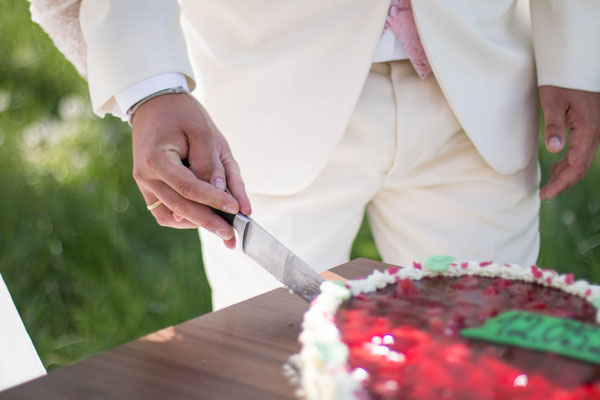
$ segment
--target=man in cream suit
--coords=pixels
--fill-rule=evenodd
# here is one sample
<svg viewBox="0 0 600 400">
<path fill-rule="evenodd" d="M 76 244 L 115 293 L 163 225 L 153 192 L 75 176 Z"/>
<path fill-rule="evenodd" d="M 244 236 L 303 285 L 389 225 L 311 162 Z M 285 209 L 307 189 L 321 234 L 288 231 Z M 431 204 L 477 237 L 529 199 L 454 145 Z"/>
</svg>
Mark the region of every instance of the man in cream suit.
<svg viewBox="0 0 600 400">
<path fill-rule="evenodd" d="M 106 0 L 81 2 L 79 18 L 87 53 L 79 70 L 87 70 L 93 109 L 99 114 L 132 115 L 134 176 L 158 223 L 177 228 L 205 227 L 201 231 L 206 271 L 213 287 L 214 305 L 217 309 L 279 285 L 276 281 L 240 253 L 226 251 L 218 236 L 231 248 L 235 242 L 233 230 L 205 205 L 231 212 L 251 213 L 266 228 L 320 271 L 345 261 L 366 208 L 383 260 L 402 265 L 435 253 L 448 253 L 463 259 L 494 259 L 501 262 L 534 263 L 538 250 L 538 90 L 546 117 L 545 137 L 547 150 L 558 153 L 566 144 L 564 127 L 571 128 L 566 159 L 554 165 L 550 182 L 541 190 L 541 198 L 552 198 L 582 178 L 592 162 L 600 137 L 600 48 L 600 5 L 594 0 L 532 0 L 530 6 L 516 1 L 413 1 L 410 19 L 391 21 L 392 16 L 411 5 L 407 0 L 319 0 L 191 1 Z M 399 42 L 386 26 L 414 24 L 433 74 L 419 76 L 406 56 L 415 45 Z M 196 100 L 185 94 L 157 94 L 192 89 Z M 71 46 L 62 44 L 68 58 L 77 61 Z M 189 170 L 180 160 L 189 160 Z"/>
<path fill-rule="evenodd" d="M 404 264 L 441 252 L 461 258 L 534 264 L 538 250 L 538 87 L 546 117 L 546 147 L 556 153 L 565 146 L 564 127 L 571 127 L 568 157 L 554 166 L 552 179 L 540 194 L 542 198 L 553 197 L 580 179 L 588 169 L 600 140 L 599 123 L 600 91 L 600 6 L 595 0 L 556 1 L 536 0 L 531 1 L 531 21 L 516 1 L 412 1 L 414 20 L 433 74 L 421 79 L 396 42 L 386 48 L 384 27 L 392 14 L 389 0 L 221 1 L 169 1 L 83 1 L 80 18 L 87 49 L 87 65 L 93 109 L 100 115 L 111 113 L 123 116 L 138 100 L 167 88 L 189 86 L 199 103 L 183 93 L 154 97 L 137 108 L 133 120 L 134 176 L 156 220 L 163 225 L 179 228 L 204 227 L 201 231 L 206 270 L 212 285 L 215 309 L 222 307 L 280 285 L 241 254 L 224 250 L 214 232 L 230 247 L 234 244 L 233 230 L 203 205 L 249 214 L 251 210 L 240 173 L 241 169 L 257 221 L 320 271 L 345 261 L 366 207 L 380 253 L 386 262 Z M 179 160 L 189 159 L 191 172 Z"/>
<path fill-rule="evenodd" d="M 234 231 L 206 207 L 249 214 L 319 271 L 345 261 L 366 208 L 379 249 L 385 261 L 402 265 L 440 252 L 461 258 L 532 264 L 537 259 L 539 198 L 552 198 L 580 180 L 589 168 L 600 140 L 600 58 L 600 6 L 596 0 L 531 0 L 531 20 L 516 0 L 478 1 L 413 0 L 410 22 L 415 24 L 432 74 L 419 76 L 406 56 L 414 49 L 383 28 L 410 20 L 390 21 L 407 2 L 381 0 L 218 0 L 89 0 L 65 2 L 77 8 L 87 52 L 85 57 L 44 20 L 42 2 L 35 18 L 54 38 L 58 46 L 87 74 L 94 111 L 101 116 L 108 112 L 125 118 L 132 110 L 134 178 L 159 224 L 176 228 L 201 228 L 205 267 L 213 289 L 214 308 L 220 308 L 276 287 L 280 284 L 238 252 L 225 250 L 235 245 Z M 568 145 L 567 157 L 553 166 L 551 181 L 538 193 L 537 135 L 538 93 L 546 116 L 545 137 L 547 151 L 557 152 Z M 570 128 L 569 141 L 565 139 L 564 127 Z M 195 99 L 181 92 L 192 89 Z M 189 160 L 189 170 L 180 160 Z"/>
</svg>

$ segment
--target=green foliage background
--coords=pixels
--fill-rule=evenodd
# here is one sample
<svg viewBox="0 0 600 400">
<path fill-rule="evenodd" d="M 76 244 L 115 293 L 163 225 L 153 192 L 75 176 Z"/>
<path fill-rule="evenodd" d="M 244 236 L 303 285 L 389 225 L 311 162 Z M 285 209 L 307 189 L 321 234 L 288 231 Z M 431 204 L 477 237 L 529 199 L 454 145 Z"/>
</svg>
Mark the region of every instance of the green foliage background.
<svg viewBox="0 0 600 400">
<path fill-rule="evenodd" d="M 0 0 L 0 233 L 0 270 L 45 365 L 50 368 L 65 365 L 90 354 L 112 347 L 162 327 L 180 322 L 210 310 L 210 291 L 203 274 L 197 232 L 169 230 L 157 226 L 150 216 L 131 176 L 132 165 L 129 126 L 112 117 L 102 120 L 91 114 L 86 83 L 55 48 L 39 26 L 31 22 L 26 1 Z"/>
<path fill-rule="evenodd" d="M 150 216 L 131 176 L 131 148 L 128 125 L 110 116 L 102 120 L 91 114 L 86 85 L 38 26 L 31 22 L 26 1 L 0 0 L 0 269 L 46 368 L 52 369 L 131 340 L 152 331 L 210 311 L 210 291 L 202 270 L 200 248 L 196 232 L 164 229 L 156 225 Z M 573 271 L 580 277 L 599 282 L 600 236 L 600 191 L 598 187 L 600 164 L 598 159 L 585 180 L 560 198 L 544 203 L 541 212 L 542 249 L 539 264 L 563 271 Z M 354 245 L 352 256 L 379 259 L 365 220 Z M 541 152 L 543 172 L 557 158 Z"/>
</svg>

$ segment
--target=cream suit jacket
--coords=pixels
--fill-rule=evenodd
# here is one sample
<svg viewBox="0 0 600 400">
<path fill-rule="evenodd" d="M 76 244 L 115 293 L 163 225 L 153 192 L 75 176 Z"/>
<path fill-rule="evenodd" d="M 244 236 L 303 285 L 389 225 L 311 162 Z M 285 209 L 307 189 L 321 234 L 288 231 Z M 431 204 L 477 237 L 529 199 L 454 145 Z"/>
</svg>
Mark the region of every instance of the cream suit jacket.
<svg viewBox="0 0 600 400">
<path fill-rule="evenodd" d="M 342 136 L 361 90 L 388 11 L 389 0 L 183 0 L 83 0 L 80 11 L 81 25 L 87 47 L 87 69 L 93 107 L 98 114 L 119 113 L 114 94 L 141 80 L 163 72 L 181 72 L 228 140 L 250 191 L 278 195 L 295 193 L 310 184 L 321 170 Z M 546 84 L 600 92 L 600 2 L 596 0 L 531 0 L 531 19 L 518 11 L 517 0 L 412 0 L 417 27 L 436 78 L 462 126 L 485 160 L 500 173 L 509 174 L 524 168 L 536 156 L 538 140 L 537 86 Z M 418 127 L 410 127 L 409 135 L 419 135 Z M 538 73 L 536 81 L 534 50 Z"/>
</svg>

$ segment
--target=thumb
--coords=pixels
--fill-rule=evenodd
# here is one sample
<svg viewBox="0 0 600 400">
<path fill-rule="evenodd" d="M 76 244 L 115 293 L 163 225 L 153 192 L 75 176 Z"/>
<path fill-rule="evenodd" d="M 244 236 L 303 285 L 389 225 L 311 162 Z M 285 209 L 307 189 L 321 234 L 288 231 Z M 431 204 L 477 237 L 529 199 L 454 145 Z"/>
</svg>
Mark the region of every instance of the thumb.
<svg viewBox="0 0 600 400">
<path fill-rule="evenodd" d="M 561 119 L 555 119 L 548 121 L 546 118 L 545 125 L 545 141 L 546 149 L 551 153 L 558 153 L 562 151 L 564 147 L 565 143 L 565 131 L 566 125 L 565 125 L 564 117 Z"/>
<path fill-rule="evenodd" d="M 544 114 L 544 136 L 546 149 L 551 153 L 558 153 L 562 151 L 565 145 L 566 113 L 566 107 L 559 102 L 552 102 L 549 104 L 545 104 L 542 101 L 542 107 Z"/>
</svg>

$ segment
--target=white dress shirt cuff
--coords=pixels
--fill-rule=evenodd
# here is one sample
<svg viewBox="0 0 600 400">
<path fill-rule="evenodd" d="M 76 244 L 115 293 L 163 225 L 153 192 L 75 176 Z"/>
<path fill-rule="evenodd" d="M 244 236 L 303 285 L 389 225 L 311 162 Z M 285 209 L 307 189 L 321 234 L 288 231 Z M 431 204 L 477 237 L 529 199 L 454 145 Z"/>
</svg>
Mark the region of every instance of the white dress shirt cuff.
<svg viewBox="0 0 600 400">
<path fill-rule="evenodd" d="M 127 111 L 140 100 L 152 94 L 165 89 L 174 88 L 180 86 L 189 91 L 189 88 L 185 76 L 181 73 L 173 73 L 162 73 L 140 81 L 119 92 L 115 97 L 118 105 L 123 115 L 126 115 Z"/>
</svg>

